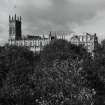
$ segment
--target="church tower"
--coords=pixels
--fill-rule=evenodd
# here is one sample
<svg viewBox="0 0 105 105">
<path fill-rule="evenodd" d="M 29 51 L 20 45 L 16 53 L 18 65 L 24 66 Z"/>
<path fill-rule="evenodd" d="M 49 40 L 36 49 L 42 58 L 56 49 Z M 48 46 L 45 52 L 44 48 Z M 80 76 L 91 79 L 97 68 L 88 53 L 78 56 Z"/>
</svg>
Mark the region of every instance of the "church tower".
<svg viewBox="0 0 105 105">
<path fill-rule="evenodd" d="M 16 17 L 16 13 L 14 17 L 12 16 L 13 17 L 9 16 L 9 40 L 20 40 L 21 38 L 22 33 L 21 28 L 21 15 L 20 17 Z"/>
</svg>

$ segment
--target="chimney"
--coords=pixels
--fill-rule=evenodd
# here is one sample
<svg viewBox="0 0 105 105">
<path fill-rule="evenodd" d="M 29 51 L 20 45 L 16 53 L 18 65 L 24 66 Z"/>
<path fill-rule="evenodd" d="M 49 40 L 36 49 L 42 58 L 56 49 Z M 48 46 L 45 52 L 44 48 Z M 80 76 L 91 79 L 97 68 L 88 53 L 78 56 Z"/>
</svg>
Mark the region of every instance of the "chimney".
<svg viewBox="0 0 105 105">
<path fill-rule="evenodd" d="M 9 14 L 9 21 L 11 21 L 11 16 Z"/>
<path fill-rule="evenodd" d="M 20 17 L 20 23 L 21 21 L 21 15 Z"/>
</svg>

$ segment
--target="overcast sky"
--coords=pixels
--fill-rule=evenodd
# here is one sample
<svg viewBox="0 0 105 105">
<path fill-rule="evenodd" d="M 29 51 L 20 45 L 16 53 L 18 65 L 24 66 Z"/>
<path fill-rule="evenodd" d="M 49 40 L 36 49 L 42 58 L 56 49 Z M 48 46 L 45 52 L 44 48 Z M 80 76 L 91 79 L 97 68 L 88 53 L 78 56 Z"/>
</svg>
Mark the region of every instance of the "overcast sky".
<svg viewBox="0 0 105 105">
<path fill-rule="evenodd" d="M 80 33 L 78 32 L 84 33 L 82 32 L 96 33 L 100 38 L 101 39 L 105 38 L 105 0 L 0 0 L 0 40 L 7 40 L 8 38 L 8 18 L 9 14 L 13 15 L 16 13 L 19 17 L 21 14 L 22 18 L 22 33 L 25 34 L 32 34 L 36 32 L 41 32 L 58 31 L 62 31 L 73 32 Z"/>
</svg>

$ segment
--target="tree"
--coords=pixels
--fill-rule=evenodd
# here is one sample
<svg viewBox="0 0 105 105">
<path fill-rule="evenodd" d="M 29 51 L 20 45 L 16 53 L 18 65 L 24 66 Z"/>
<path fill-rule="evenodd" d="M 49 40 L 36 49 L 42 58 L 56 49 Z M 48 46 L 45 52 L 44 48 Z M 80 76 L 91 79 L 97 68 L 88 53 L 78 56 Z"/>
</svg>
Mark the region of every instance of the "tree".
<svg viewBox="0 0 105 105">
<path fill-rule="evenodd" d="M 90 56 L 82 46 L 77 46 L 67 42 L 63 40 L 55 40 L 45 47 L 43 51 L 41 53 L 41 61 L 39 65 L 35 68 L 34 72 L 30 77 L 32 82 L 30 83 L 34 83 L 34 90 L 35 99 L 37 99 L 40 101 L 37 101 L 43 103 L 43 101 L 48 103 L 49 104 L 54 105 L 52 104 L 58 105 L 69 103 L 77 105 L 79 104 L 84 105 L 84 104 L 88 105 L 92 103 L 93 101 L 93 97 L 92 88 L 89 87 L 89 82 L 85 77 L 86 72 L 85 71 L 83 66 L 86 61 L 85 59 L 90 57 Z"/>
<path fill-rule="evenodd" d="M 90 105 L 94 103 L 94 97 L 93 90 L 90 85 L 90 81 L 87 78 L 87 71 L 91 70 L 88 67 L 92 60 L 90 54 L 81 46 L 72 45 L 72 44 L 64 40 L 53 40 L 49 45 L 45 46 L 43 50 L 38 56 L 34 56 L 33 53 L 26 49 L 14 46 L 15 47 L 7 47 L 6 50 L 7 52 L 2 53 L 2 55 L 4 54 L 3 62 L 6 62 L 7 65 L 5 66 L 6 72 L 7 70 L 6 76 L 3 82 L 3 85 L 1 91 L 1 100 L 5 102 L 2 102 L 6 104 L 21 105 L 27 105 L 31 104 L 31 105 L 35 104 L 42 105 L 63 105 L 67 104 L 69 105 L 71 102 L 71 105 Z M 38 60 L 35 62 L 36 58 Z M 13 103 L 9 103 L 9 101 L 11 102 Z"/>
<path fill-rule="evenodd" d="M 95 104 L 97 105 L 101 104 L 99 105 L 104 105 L 105 99 L 104 101 L 105 95 L 104 91 L 105 89 L 105 45 L 104 47 L 105 43 L 105 40 L 103 40 L 99 45 L 98 43 L 97 49 L 95 51 L 95 56 L 93 60 L 89 66 L 85 66 L 85 70 L 87 71 L 87 76 L 88 82 L 89 80 L 91 84 L 90 85 L 91 87 L 95 89 L 96 93 L 95 98 Z"/>
<path fill-rule="evenodd" d="M 1 79 L 3 79 L 2 82 L 1 93 L 0 95 L 1 99 L 5 101 L 4 104 L 6 101 L 6 105 L 8 103 L 9 105 L 9 100 L 12 100 L 11 103 L 12 104 L 18 103 L 19 104 L 24 100 L 21 100 L 28 97 L 28 98 L 30 97 L 27 96 L 28 92 L 30 94 L 29 89 L 30 89 L 28 84 L 28 76 L 32 73 L 34 68 L 37 65 L 39 57 L 40 56 L 34 55 L 34 53 L 23 47 L 9 46 L 5 46 L 3 50 L 1 51 L 0 56 L 1 59 L 0 60 L 2 66 L 0 66 L 0 71 L 2 72 L 4 73 L 2 73 L 4 77 Z M 27 97 L 24 97 L 26 94 Z M 37 62 L 35 61 L 36 59 L 37 61 Z"/>
</svg>

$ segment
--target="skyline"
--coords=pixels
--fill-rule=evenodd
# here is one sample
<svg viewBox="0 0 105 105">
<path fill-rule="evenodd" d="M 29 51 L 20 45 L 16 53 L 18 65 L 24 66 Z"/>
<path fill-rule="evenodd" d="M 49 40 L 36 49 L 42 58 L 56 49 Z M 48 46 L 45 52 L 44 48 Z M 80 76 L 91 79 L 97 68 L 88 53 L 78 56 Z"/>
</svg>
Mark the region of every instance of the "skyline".
<svg viewBox="0 0 105 105">
<path fill-rule="evenodd" d="M 58 31 L 62 31 L 81 33 L 87 32 L 90 33 L 97 33 L 97 34 L 100 40 L 101 39 L 105 38 L 105 0 L 100 1 L 98 0 L 56 0 L 28 0 L 27 2 L 24 0 L 17 0 L 19 1 L 13 0 L 0 0 L 0 17 L 1 15 L 0 24 L 0 41 L 9 39 L 8 38 L 8 20 L 9 14 L 14 16 L 15 12 L 18 16 L 22 16 L 22 34 L 32 34 L 36 32 L 41 32 Z"/>
</svg>

